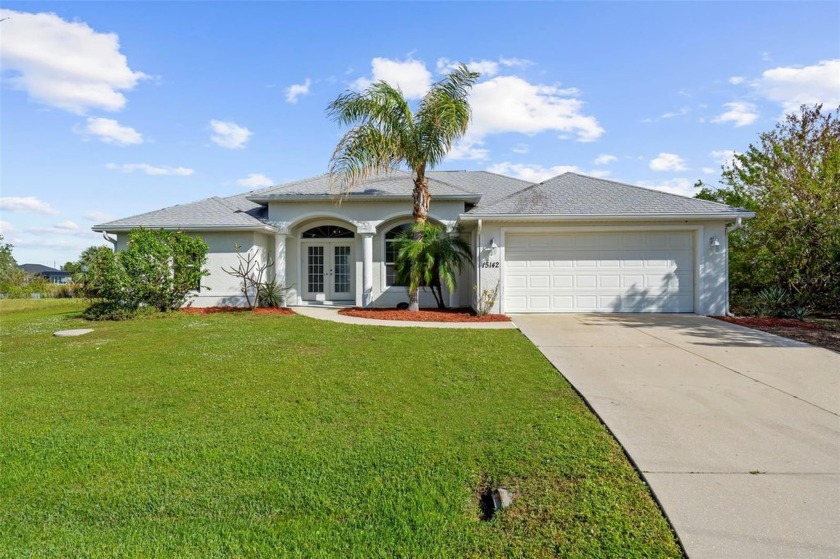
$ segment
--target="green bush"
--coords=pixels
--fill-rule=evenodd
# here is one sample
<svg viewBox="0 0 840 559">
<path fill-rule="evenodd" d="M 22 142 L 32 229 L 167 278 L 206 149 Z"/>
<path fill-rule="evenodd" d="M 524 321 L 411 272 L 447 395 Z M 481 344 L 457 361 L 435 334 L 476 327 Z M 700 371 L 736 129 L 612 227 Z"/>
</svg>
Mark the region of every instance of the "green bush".
<svg viewBox="0 0 840 559">
<path fill-rule="evenodd" d="M 265 308 L 279 308 L 285 305 L 285 294 L 288 289 L 277 284 L 275 278 L 257 285 L 257 306 Z"/>
<path fill-rule="evenodd" d="M 200 285 L 201 278 L 209 273 L 203 269 L 208 248 L 202 239 L 178 232 L 141 229 L 130 231 L 126 249 L 116 253 L 105 247 L 91 247 L 81 255 L 79 270 L 74 279 L 80 283 L 85 296 L 98 302 L 91 307 L 90 318 L 98 320 L 107 319 L 118 320 L 133 318 L 141 307 L 166 311 L 180 308 Z"/>
</svg>

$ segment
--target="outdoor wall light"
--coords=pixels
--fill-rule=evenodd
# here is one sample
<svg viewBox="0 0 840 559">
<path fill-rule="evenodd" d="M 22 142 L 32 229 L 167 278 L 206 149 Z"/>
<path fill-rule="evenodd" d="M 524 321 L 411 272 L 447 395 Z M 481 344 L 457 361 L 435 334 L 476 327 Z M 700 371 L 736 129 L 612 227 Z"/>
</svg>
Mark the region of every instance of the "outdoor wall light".
<svg viewBox="0 0 840 559">
<path fill-rule="evenodd" d="M 717 236 L 712 236 L 709 240 L 709 251 L 715 254 L 721 252 L 721 244 Z"/>
<path fill-rule="evenodd" d="M 491 255 L 495 254 L 496 250 L 498 249 L 498 245 L 495 242 L 494 238 L 491 238 L 490 242 L 488 246 L 490 250 Z"/>
</svg>

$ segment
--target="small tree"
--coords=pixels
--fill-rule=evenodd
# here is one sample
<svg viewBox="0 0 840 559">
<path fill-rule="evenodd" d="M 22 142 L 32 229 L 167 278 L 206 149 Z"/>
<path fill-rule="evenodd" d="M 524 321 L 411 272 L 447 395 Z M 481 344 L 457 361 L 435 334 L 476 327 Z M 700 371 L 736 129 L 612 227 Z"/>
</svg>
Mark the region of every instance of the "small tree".
<svg viewBox="0 0 840 559">
<path fill-rule="evenodd" d="M 260 301 L 260 293 L 262 289 L 271 289 L 273 296 L 277 289 L 282 289 L 273 282 L 271 288 L 267 288 L 263 280 L 266 270 L 274 265 L 273 261 L 269 256 L 265 262 L 260 262 L 256 251 L 248 250 L 244 256 L 241 252 L 241 245 L 233 245 L 237 253 L 237 267 L 221 267 L 225 273 L 240 280 L 240 290 L 245 297 L 248 308 L 254 310 Z"/>
<path fill-rule="evenodd" d="M 414 111 L 401 91 L 383 81 L 373 83 L 362 92 L 346 91 L 330 104 L 327 112 L 333 120 L 342 125 L 353 125 L 336 146 L 330 165 L 330 172 L 339 182 L 343 192 L 348 193 L 373 173 L 388 172 L 403 166 L 408 167 L 413 175 L 413 216 L 416 224 L 421 227 L 427 220 L 432 194 L 429 189 L 427 171 L 434 168 L 443 161 L 454 143 L 466 134 L 471 115 L 468 96 L 479 75 L 462 64 L 432 86 Z M 418 290 L 409 288 L 409 310 L 417 311 L 419 306 Z"/>
<path fill-rule="evenodd" d="M 430 223 L 423 223 L 398 234 L 394 242 L 397 250 L 396 273 L 398 282 L 407 285 L 410 293 L 422 287 L 428 287 L 436 301 L 438 308 L 446 308 L 441 286 L 446 285 L 451 292 L 455 289 L 457 277 L 465 262 L 473 262 L 469 244 L 460 237 L 457 230 L 454 235 L 448 234 L 443 227 Z"/>
<path fill-rule="evenodd" d="M 209 274 L 203 269 L 208 249 L 206 243 L 200 238 L 189 236 L 182 232 L 143 229 L 130 231 L 126 250 L 115 253 L 105 246 L 91 247 L 84 252 L 80 259 L 80 269 L 74 278 L 81 286 L 86 297 L 103 301 L 112 307 L 131 311 L 143 306 L 153 307 L 161 311 L 174 310 L 182 306 L 194 290 L 199 289 L 201 278 Z"/>
<path fill-rule="evenodd" d="M 820 104 L 810 108 L 803 105 L 798 113 L 790 114 L 771 131 L 760 134 L 758 145 L 750 145 L 746 152 L 735 156 L 733 163 L 722 170 L 725 187 L 717 190 L 703 188 L 698 197 L 741 206 L 756 211 L 756 217 L 748 221 L 746 227 L 731 236 L 730 279 L 734 297 L 743 301 L 763 289 L 780 288 L 793 295 L 798 303 L 827 311 L 840 311 L 840 118 L 840 108 L 825 114 Z"/>
</svg>

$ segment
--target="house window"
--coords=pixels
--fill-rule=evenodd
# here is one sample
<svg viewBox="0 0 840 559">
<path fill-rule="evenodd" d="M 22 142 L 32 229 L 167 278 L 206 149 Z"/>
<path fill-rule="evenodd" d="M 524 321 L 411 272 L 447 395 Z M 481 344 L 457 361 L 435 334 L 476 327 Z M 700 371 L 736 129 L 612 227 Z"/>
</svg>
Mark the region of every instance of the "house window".
<svg viewBox="0 0 840 559">
<path fill-rule="evenodd" d="M 307 239 L 333 239 L 354 238 L 354 233 L 348 229 L 338 226 L 327 225 L 323 226 L 315 227 L 303 232 L 302 238 Z"/>
<path fill-rule="evenodd" d="M 405 284 L 396 282 L 396 266 L 397 250 L 394 241 L 400 233 L 411 230 L 411 224 L 404 224 L 394 227 L 385 233 L 385 280 L 386 286 L 405 286 Z"/>
</svg>

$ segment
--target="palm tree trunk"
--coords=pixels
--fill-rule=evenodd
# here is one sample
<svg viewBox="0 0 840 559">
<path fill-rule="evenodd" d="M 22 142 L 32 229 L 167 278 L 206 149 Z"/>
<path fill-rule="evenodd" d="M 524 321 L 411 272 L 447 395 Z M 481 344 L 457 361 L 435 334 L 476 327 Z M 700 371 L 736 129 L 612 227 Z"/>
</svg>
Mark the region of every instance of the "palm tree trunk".
<svg viewBox="0 0 840 559">
<path fill-rule="evenodd" d="M 428 213 L 431 197 L 428 187 L 428 181 L 425 176 L 423 171 L 419 171 L 414 181 L 413 198 L 413 217 L 416 225 L 422 225 L 426 223 L 428 217 Z M 409 292 L 409 311 L 414 312 L 419 312 L 419 288 L 415 288 Z M 422 237 L 422 231 L 418 228 L 414 233 L 415 239 L 420 240 Z"/>
</svg>

